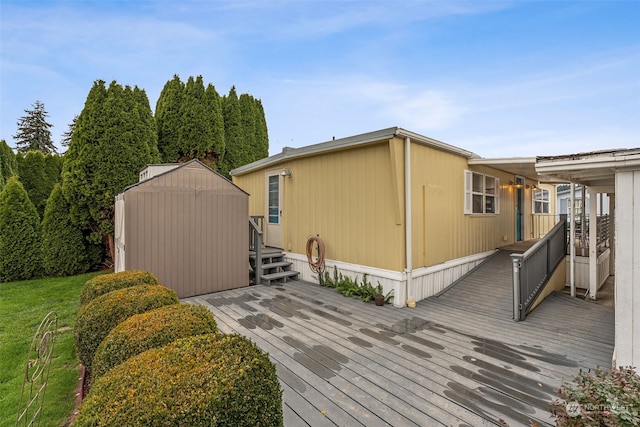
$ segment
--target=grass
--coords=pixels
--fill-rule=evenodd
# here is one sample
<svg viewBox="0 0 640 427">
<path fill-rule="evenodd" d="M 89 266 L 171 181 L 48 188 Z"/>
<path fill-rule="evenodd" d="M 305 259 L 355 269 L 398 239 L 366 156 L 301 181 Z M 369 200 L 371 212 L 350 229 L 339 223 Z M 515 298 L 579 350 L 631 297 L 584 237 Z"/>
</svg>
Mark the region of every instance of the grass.
<svg viewBox="0 0 640 427">
<path fill-rule="evenodd" d="M 66 424 L 73 410 L 75 401 L 75 390 L 79 373 L 73 338 L 73 325 L 78 308 L 78 303 L 81 289 L 85 282 L 99 273 L 92 273 L 64 278 L 50 278 L 17 282 L 0 283 L 0 426 L 14 426 L 21 394 L 27 356 L 33 337 L 43 318 L 52 310 L 58 314 L 58 332 L 45 395 L 41 425 L 48 426 L 62 426 Z"/>
</svg>

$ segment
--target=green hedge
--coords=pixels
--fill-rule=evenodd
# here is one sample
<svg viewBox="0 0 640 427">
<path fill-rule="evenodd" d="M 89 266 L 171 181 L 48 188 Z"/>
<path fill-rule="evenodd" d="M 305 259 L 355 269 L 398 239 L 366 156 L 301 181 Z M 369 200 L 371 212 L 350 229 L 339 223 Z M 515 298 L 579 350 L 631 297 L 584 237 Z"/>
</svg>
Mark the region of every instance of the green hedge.
<svg viewBox="0 0 640 427">
<path fill-rule="evenodd" d="M 98 276 L 86 282 L 81 292 L 80 300 L 80 304 L 83 305 L 97 297 L 112 291 L 138 285 L 159 285 L 158 279 L 151 273 L 145 271 L 135 270 L 125 271 Z"/>
<path fill-rule="evenodd" d="M 212 314 L 206 307 L 187 304 L 173 304 L 132 316 L 115 327 L 100 344 L 95 354 L 92 365 L 92 376 L 94 380 L 115 366 L 134 356 L 152 348 L 157 348 L 170 343 L 178 339 L 192 336 L 217 332 L 217 326 Z"/>
<path fill-rule="evenodd" d="M 74 331 L 76 350 L 80 360 L 91 372 L 91 364 L 97 348 L 110 331 L 120 323 L 133 315 L 141 313 L 170 304 L 177 304 L 179 300 L 175 291 L 160 285 L 141 285 L 113 291 L 98 297 L 81 307 L 76 318 Z"/>
<path fill-rule="evenodd" d="M 282 394 L 275 367 L 267 355 L 248 339 L 238 335 L 208 334 L 178 340 L 161 348 L 149 350 L 131 358 L 112 369 L 93 383 L 90 393 L 81 406 L 74 427 L 93 426 L 243 426 L 282 426 Z"/>
</svg>

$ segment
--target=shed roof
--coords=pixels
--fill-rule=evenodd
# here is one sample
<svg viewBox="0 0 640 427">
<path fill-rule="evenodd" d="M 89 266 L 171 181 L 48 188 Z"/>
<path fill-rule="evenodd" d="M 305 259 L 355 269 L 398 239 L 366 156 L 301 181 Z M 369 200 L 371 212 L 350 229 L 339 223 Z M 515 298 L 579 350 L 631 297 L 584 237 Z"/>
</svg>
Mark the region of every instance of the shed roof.
<svg viewBox="0 0 640 427">
<path fill-rule="evenodd" d="M 248 195 L 248 193 L 228 179 L 218 173 L 196 158 L 191 160 L 180 164 L 175 168 L 169 170 L 158 174 L 150 178 L 131 185 L 126 187 L 120 194 L 121 194 L 131 189 L 142 185 L 146 185 L 161 177 L 178 172 L 180 169 L 191 166 L 196 165 L 222 179 L 231 186 L 243 193 Z M 168 165 L 166 162 L 160 165 Z"/>
<path fill-rule="evenodd" d="M 410 138 L 412 142 L 435 148 L 457 155 L 467 158 L 475 158 L 479 157 L 477 154 L 413 132 L 397 127 L 391 127 L 385 129 L 320 143 L 298 148 L 284 147 L 281 153 L 262 159 L 234 169 L 229 173 L 232 175 L 240 175 L 271 166 L 287 160 L 311 156 L 315 155 L 369 144 L 391 139 L 395 137 Z"/>
</svg>

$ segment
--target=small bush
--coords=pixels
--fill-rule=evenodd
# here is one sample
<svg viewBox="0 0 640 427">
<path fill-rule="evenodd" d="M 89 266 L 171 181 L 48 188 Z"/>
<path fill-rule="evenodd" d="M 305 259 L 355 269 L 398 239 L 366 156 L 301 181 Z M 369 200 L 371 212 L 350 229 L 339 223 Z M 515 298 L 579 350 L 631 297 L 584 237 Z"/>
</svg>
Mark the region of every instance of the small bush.
<svg viewBox="0 0 640 427">
<path fill-rule="evenodd" d="M 239 335 L 207 334 L 178 340 L 161 348 L 149 350 L 131 358 L 117 366 L 95 381 L 89 394 L 81 407 L 73 427 L 94 426 L 148 426 L 152 425 L 177 426 L 282 426 L 282 393 L 275 368 L 268 356 L 249 340 Z"/>
<path fill-rule="evenodd" d="M 564 383 L 558 393 L 562 400 L 555 400 L 552 404 L 552 412 L 556 419 L 556 425 L 565 427 L 600 426 L 640 426 L 640 378 L 631 367 L 624 367 L 607 372 L 598 368 L 592 373 L 580 370 L 573 383 Z"/>
<path fill-rule="evenodd" d="M 217 332 L 217 326 L 212 314 L 206 307 L 187 304 L 176 304 L 166 306 L 143 313 L 132 316 L 115 327 L 100 344 L 93 359 L 92 368 L 92 376 L 94 380 L 105 373 L 113 367 L 136 355 L 153 348 L 157 348 L 170 343 L 180 338 Z"/>
<path fill-rule="evenodd" d="M 74 331 L 76 350 L 80 360 L 91 372 L 91 365 L 97 348 L 110 331 L 120 323 L 133 315 L 141 313 L 170 304 L 177 304 L 179 300 L 174 290 L 158 285 L 141 285 L 113 291 L 98 297 L 81 307 L 76 318 Z"/>
<path fill-rule="evenodd" d="M 159 285 L 158 279 L 152 273 L 138 270 L 132 270 L 130 271 L 125 271 L 98 276 L 86 282 L 81 292 L 80 300 L 80 304 L 83 305 L 97 297 L 112 291 L 138 285 Z"/>
</svg>

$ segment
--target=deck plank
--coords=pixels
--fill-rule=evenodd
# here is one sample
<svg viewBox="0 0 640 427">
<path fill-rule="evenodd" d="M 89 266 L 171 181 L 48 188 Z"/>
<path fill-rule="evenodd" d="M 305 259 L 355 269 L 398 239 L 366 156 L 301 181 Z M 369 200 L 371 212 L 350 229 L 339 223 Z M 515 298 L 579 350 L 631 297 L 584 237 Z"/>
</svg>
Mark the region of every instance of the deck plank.
<svg viewBox="0 0 640 427">
<path fill-rule="evenodd" d="M 499 253 L 486 263 L 442 294 L 419 302 L 415 309 L 379 306 L 343 296 L 333 290 L 297 280 L 270 286 L 259 285 L 190 298 L 184 301 L 207 306 L 215 316 L 220 332 L 244 334 L 269 354 L 276 367 L 283 390 L 283 413 L 286 426 L 381 425 L 407 426 L 424 425 L 476 426 L 483 425 L 527 425 L 533 420 L 539 425 L 553 425 L 547 405 L 563 381 L 571 380 L 579 370 L 610 365 L 613 348 L 614 310 L 561 294 L 551 294 L 523 323 L 511 320 L 511 287 L 502 276 L 510 274 L 509 257 Z"/>
</svg>

